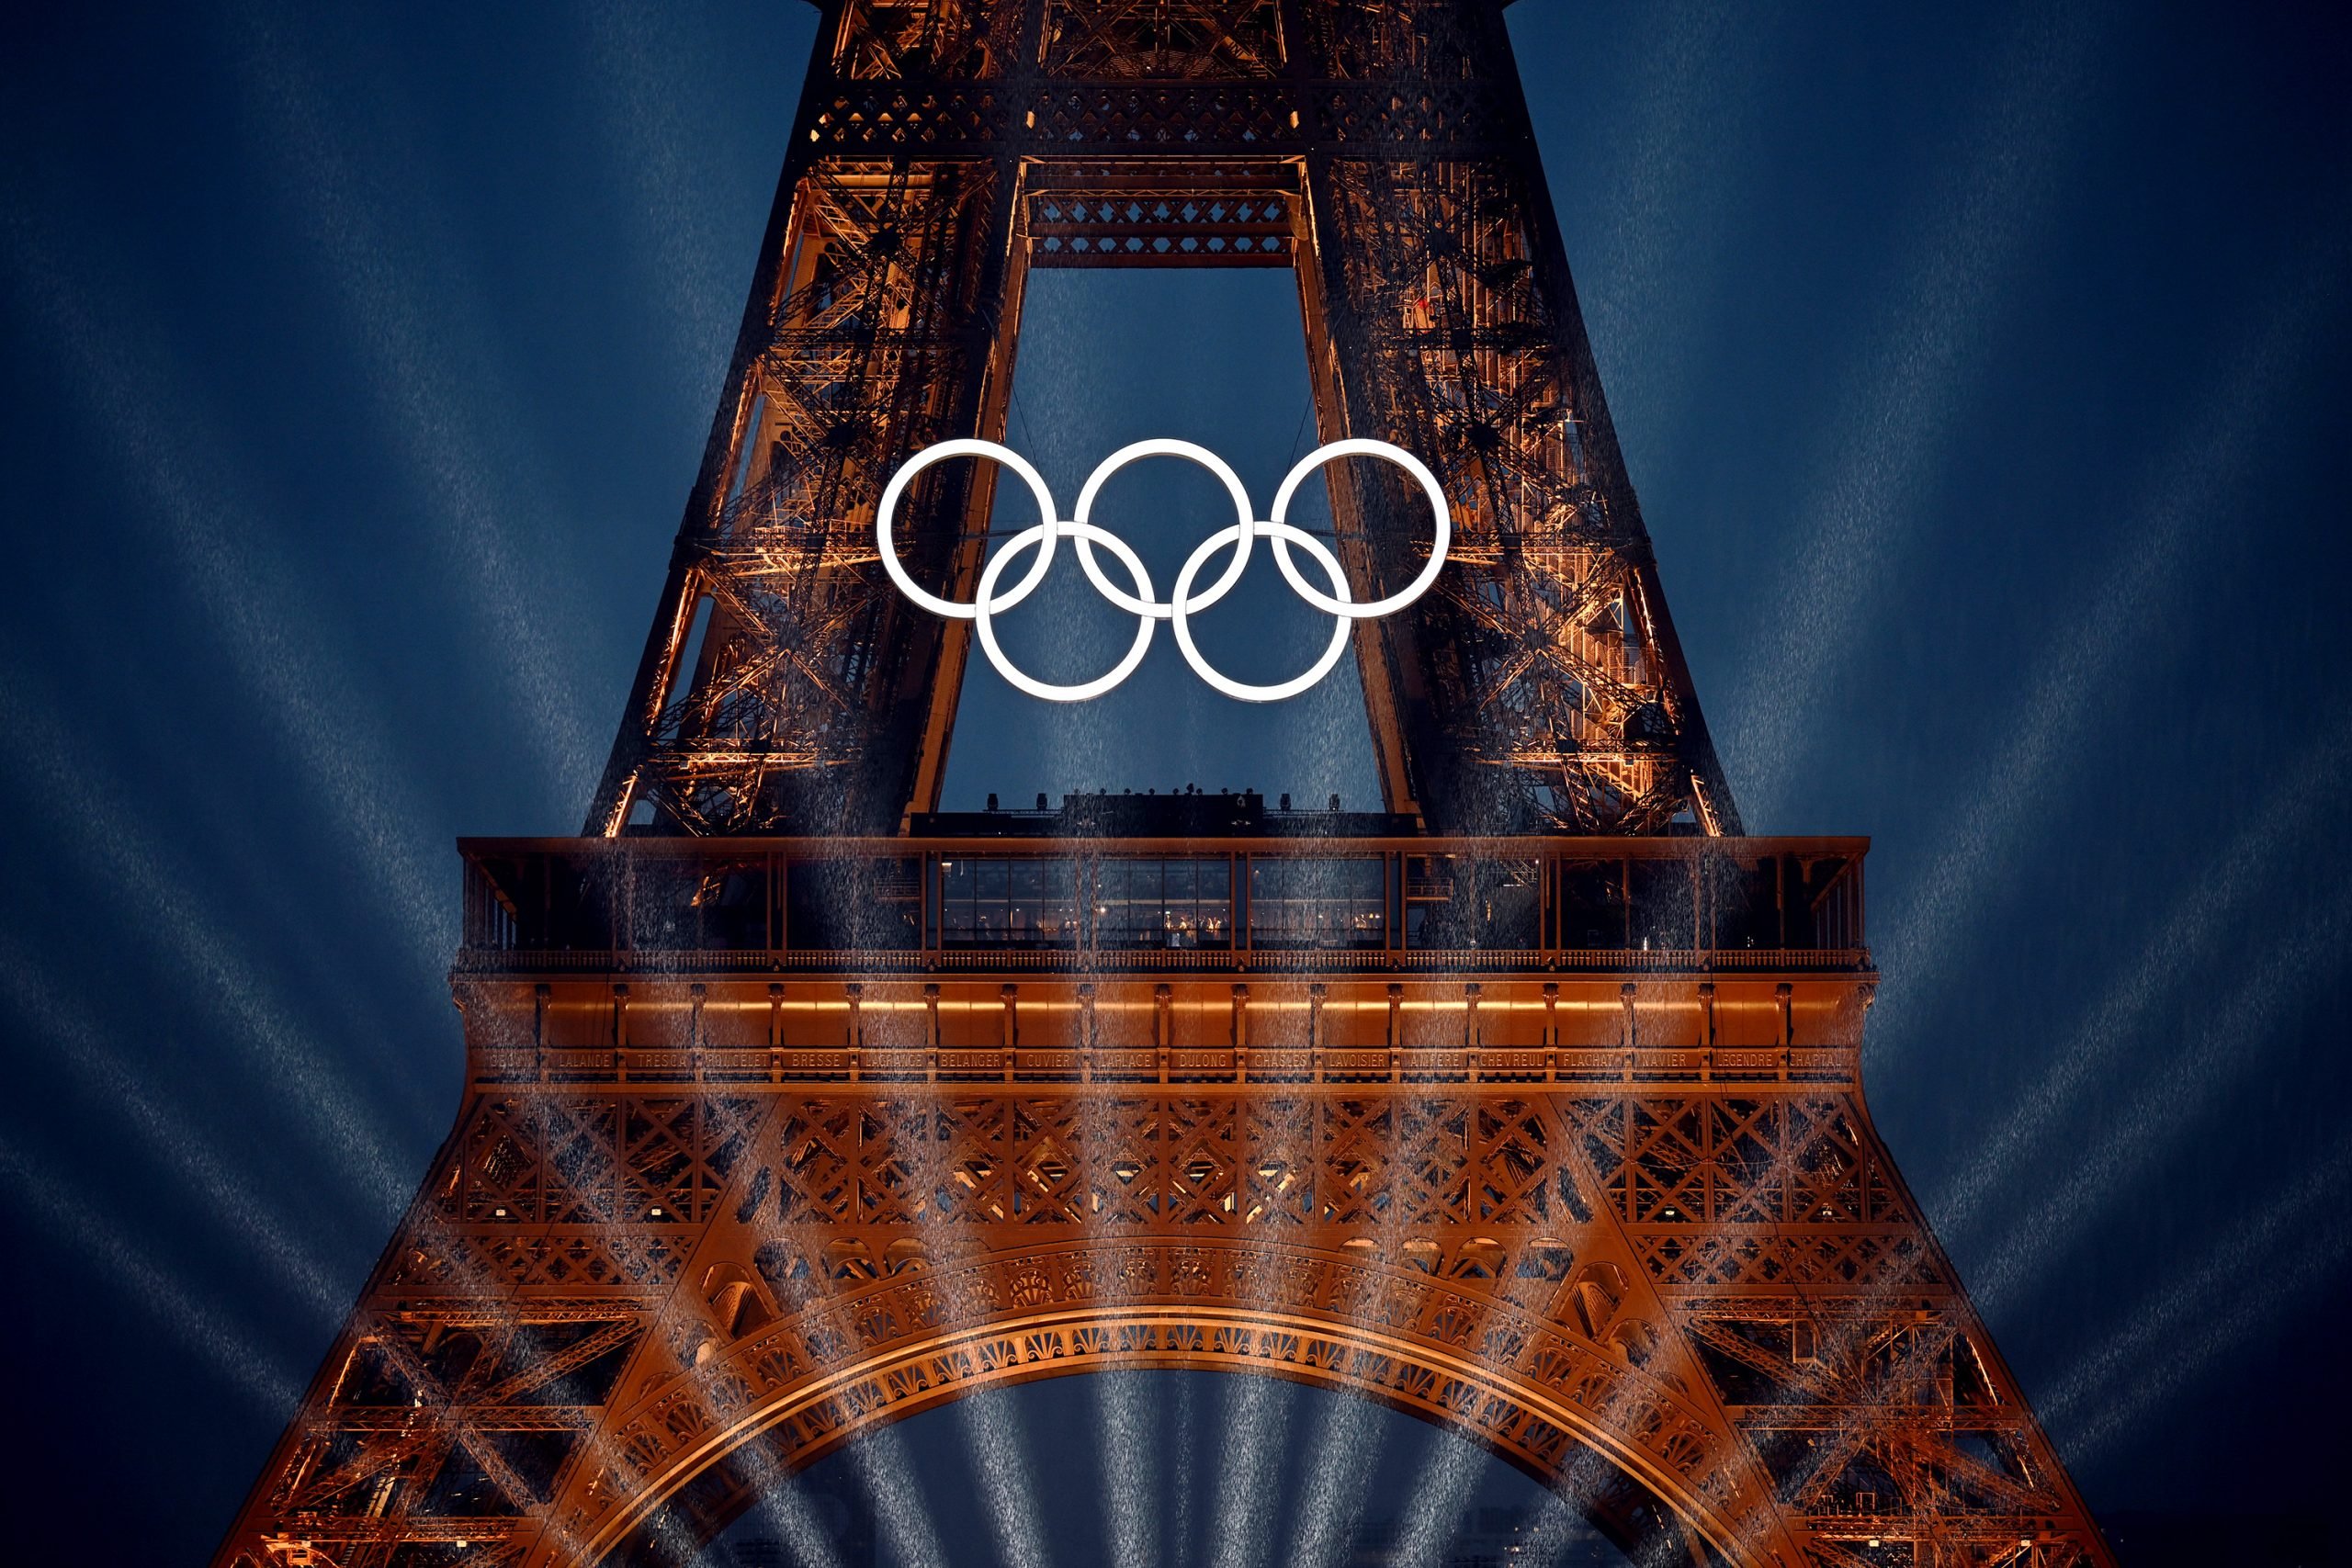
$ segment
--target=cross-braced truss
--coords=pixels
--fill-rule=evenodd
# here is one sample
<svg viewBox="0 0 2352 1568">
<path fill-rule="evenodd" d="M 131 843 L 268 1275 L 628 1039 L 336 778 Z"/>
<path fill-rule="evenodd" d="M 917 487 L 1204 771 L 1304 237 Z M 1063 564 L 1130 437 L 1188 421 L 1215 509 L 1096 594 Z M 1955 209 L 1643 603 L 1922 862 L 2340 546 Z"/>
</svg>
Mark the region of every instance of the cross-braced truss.
<svg viewBox="0 0 2352 1568">
<path fill-rule="evenodd" d="M 1329 223 L 1353 340 L 1345 355 L 1351 424 L 1388 432 L 1445 475 L 1460 536 L 1430 606 L 1390 646 L 1405 731 L 1420 767 L 1424 790 L 1456 820 L 1534 823 L 1591 832 L 1657 832 L 1686 813 L 1717 824 L 1723 796 L 1709 798 L 1695 705 L 1676 672 L 1631 495 L 1593 445 L 1598 393 L 1580 375 L 1576 330 L 1535 232 L 1528 169 L 1504 161 L 1346 161 L 1332 170 Z M 1374 555 L 1408 578 L 1410 511 L 1394 527 L 1368 529 Z"/>
<path fill-rule="evenodd" d="M 781 1476 L 880 1424 L 993 1384 L 1107 1367 L 1212 1368 L 1277 1375 L 1384 1402 L 1462 1430 L 1557 1487 L 1642 1559 L 1811 1568 L 2098 1568 L 2112 1561 L 1871 1127 L 1859 1089 L 1860 1023 L 1874 979 L 1860 932 L 1860 854 L 1739 840 L 1592 367 L 1496 0 L 831 0 L 723 401 L 586 841 L 497 851 L 498 876 L 472 878 L 457 982 L 469 1057 L 460 1122 L 222 1549 L 222 1568 L 463 1568 L 681 1562 Z M 963 637 L 889 591 L 870 535 L 880 490 L 907 457 L 941 438 L 1000 435 L 1029 266 L 1288 265 L 1297 276 L 1320 434 L 1399 442 L 1442 476 L 1459 533 L 1439 588 L 1408 611 L 1357 631 L 1387 823 L 1539 840 L 1383 841 L 1387 890 L 1302 949 L 1253 848 L 1186 846 L 1230 865 L 1213 951 L 1118 947 L 1126 925 L 1070 920 L 1062 948 L 984 953 L 936 906 L 962 848 L 888 837 L 935 805 L 965 654 Z M 981 564 L 993 477 L 947 464 L 912 487 L 899 548 L 927 587 L 967 598 Z M 1339 545 L 1361 592 L 1389 592 L 1420 569 L 1422 520 L 1392 475 L 1345 463 L 1329 471 Z M 994 852 L 1112 868 L 1170 847 L 1098 839 Z M 796 847 L 861 834 L 880 874 L 843 880 Z M 1678 826 L 1717 837 L 1687 874 L 1661 864 Z M 613 839 L 634 825 L 668 855 L 621 864 Z M 694 860 L 672 835 L 765 837 Z M 1478 922 L 1524 906 L 1520 936 L 1480 945 Z"/>
<path fill-rule="evenodd" d="M 937 656 L 938 635 L 888 592 L 871 534 L 872 499 L 899 465 L 922 446 L 959 431 L 956 402 L 986 353 L 975 338 L 969 245 L 986 231 L 995 181 L 988 165 L 843 163 L 812 171 L 796 195 L 790 281 L 747 368 L 729 488 L 707 525 L 681 539 L 682 584 L 660 639 L 673 677 L 640 715 L 646 744 L 636 797 L 665 821 L 698 833 L 783 826 L 796 810 L 813 827 L 854 795 L 858 781 L 908 749 L 892 732 L 900 713 L 889 696 L 906 660 Z M 953 555 L 954 525 L 917 529 L 909 551 L 919 572 L 938 579 Z"/>
<path fill-rule="evenodd" d="M 1871 1130 L 1853 1082 L 1866 973 L 1720 980 L 1703 1010 L 1675 976 L 1627 986 L 1617 1049 L 1598 1044 L 1616 983 L 1546 981 L 1547 1025 L 1503 1021 L 1532 978 L 1429 990 L 1411 1031 L 1390 1011 L 1385 1072 L 1361 1080 L 1316 1031 L 1279 1051 L 1187 1034 L 1212 1013 L 1161 1010 L 1151 1050 L 1097 1051 L 1069 998 L 1072 983 L 970 981 L 947 1006 L 1001 1009 L 1001 1049 L 948 1048 L 935 998 L 913 1032 L 868 1026 L 895 1004 L 872 982 L 751 980 L 673 981 L 606 1004 L 590 979 L 528 982 L 533 955 L 462 984 L 474 1078 L 460 1123 L 230 1543 L 229 1566 L 683 1562 L 769 1485 L 869 1427 L 990 1384 L 1117 1366 L 1265 1371 L 1384 1402 L 1460 1428 L 1557 1486 L 1625 1546 L 1697 1563 L 2084 1566 L 2108 1561 L 2063 1472 Z M 1768 1013 L 1795 986 L 1783 1047 L 1731 1047 L 1713 1021 Z M 1088 984 L 1090 1009 L 1138 1006 L 1147 979 Z M 1379 983 L 1317 982 L 1326 1018 Z"/>
<path fill-rule="evenodd" d="M 1413 449 L 1444 477 L 1461 534 L 1438 591 L 1409 613 L 1359 626 L 1358 650 L 1387 807 L 1446 830 L 1736 831 L 1602 405 L 1503 33 L 1488 5 L 1191 0 L 1052 0 L 1041 6 L 855 5 L 830 18 L 831 62 L 812 78 L 756 293 L 653 635 L 589 830 L 883 831 L 937 804 L 967 634 L 907 609 L 876 568 L 869 532 L 881 489 L 899 463 L 940 438 L 1002 435 L 1025 270 L 1034 265 L 1291 265 L 1297 269 L 1322 435 L 1376 435 Z M 948 465 L 918 484 L 902 532 L 911 571 L 933 590 L 967 597 L 977 575 L 994 479 Z M 1409 580 L 1428 548 L 1415 500 L 1369 466 L 1343 464 L 1330 475 L 1343 555 L 1367 594 Z"/>
</svg>

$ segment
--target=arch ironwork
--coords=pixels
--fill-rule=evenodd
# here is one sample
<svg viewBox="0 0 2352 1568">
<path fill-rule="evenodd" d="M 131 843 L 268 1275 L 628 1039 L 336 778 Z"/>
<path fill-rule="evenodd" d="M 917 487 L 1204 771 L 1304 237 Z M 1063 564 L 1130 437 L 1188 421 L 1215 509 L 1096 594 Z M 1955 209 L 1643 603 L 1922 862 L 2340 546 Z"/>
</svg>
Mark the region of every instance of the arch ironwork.
<svg viewBox="0 0 2352 1568">
<path fill-rule="evenodd" d="M 1080 1359 L 1219 1360 L 1351 1387 L 1449 1422 L 1541 1472 L 1573 1447 L 1605 1455 L 1721 1556 L 1785 1568 L 2074 1568 L 2113 1561 L 1871 1128 L 1859 1084 L 1862 1021 L 1876 977 L 1863 931 L 1860 840 L 1741 838 L 1600 393 L 1497 0 L 830 0 L 718 411 L 611 757 L 579 839 L 469 842 L 457 991 L 469 1074 L 457 1127 L 219 1552 L 222 1568 L 544 1568 L 591 1562 L 762 1432 L 786 1460 L 967 1382 Z M 875 511 L 892 473 L 939 441 L 1001 441 L 1029 267 L 1271 265 L 1296 276 L 1320 440 L 1391 442 L 1437 474 L 1453 532 L 1431 591 L 1383 621 L 1352 623 L 1384 810 L 1269 812 L 1256 796 L 1071 797 L 1058 812 L 939 814 L 965 627 L 913 610 L 878 565 Z M 906 574 L 928 594 L 967 604 L 984 568 L 990 481 L 963 463 L 925 471 L 892 524 Z M 1355 462 L 1329 469 L 1338 554 L 1354 592 L 1386 598 L 1424 570 L 1426 499 Z"/>
</svg>

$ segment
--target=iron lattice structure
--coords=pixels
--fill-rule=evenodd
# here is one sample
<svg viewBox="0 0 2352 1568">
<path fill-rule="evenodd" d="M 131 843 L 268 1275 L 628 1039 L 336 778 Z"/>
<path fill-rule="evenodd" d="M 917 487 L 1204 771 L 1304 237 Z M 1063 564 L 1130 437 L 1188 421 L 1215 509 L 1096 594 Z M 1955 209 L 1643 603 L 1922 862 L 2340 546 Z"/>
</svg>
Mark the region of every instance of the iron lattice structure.
<svg viewBox="0 0 2352 1568">
<path fill-rule="evenodd" d="M 1744 839 L 1709 746 L 1596 382 L 1495 0 L 838 0 L 829 6 L 733 367 L 614 755 L 581 840 L 466 843 L 465 939 L 453 976 L 469 1052 L 458 1125 L 218 1555 L 224 1568 L 682 1563 L 784 1474 L 885 1423 L 988 1385 L 1115 1366 L 1229 1369 L 1344 1390 L 1460 1429 L 1560 1489 L 1621 1543 L 1696 1564 L 2079 1566 L 2113 1561 L 1871 1127 L 1858 1075 L 1873 971 L 1863 931 L 1860 840 Z M 936 814 L 965 645 L 888 591 L 869 542 L 874 504 L 899 463 L 940 438 L 1001 435 L 1027 267 L 1288 265 L 1297 273 L 1321 434 L 1395 440 L 1444 477 L 1462 533 L 1439 592 L 1356 635 L 1386 809 L 1358 817 L 1268 812 L 1255 796 L 1070 799 L 1058 813 Z M 982 558 L 992 475 L 951 464 L 919 484 L 901 539 L 919 581 L 967 598 Z M 1381 593 L 1418 571 L 1410 498 L 1348 464 L 1332 470 L 1333 513 L 1353 581 Z"/>
<path fill-rule="evenodd" d="M 1299 281 L 1320 434 L 1394 440 L 1445 475 L 1460 539 L 1440 589 L 1408 615 L 1358 626 L 1358 651 L 1386 806 L 1444 830 L 1657 831 L 1679 818 L 1736 831 L 1598 386 L 1498 12 L 1491 5 L 1050 1 L 1046 4 L 855 5 L 830 10 L 721 408 L 589 831 L 608 832 L 631 820 L 690 833 L 888 831 L 936 805 L 968 630 L 904 605 L 875 559 L 872 520 L 884 481 L 915 451 L 950 436 L 1002 437 L 1025 274 L 1032 266 L 1291 265 Z M 958 463 L 919 485 L 904 530 L 917 581 L 967 599 L 980 566 L 994 474 Z M 1332 494 L 1344 554 L 1364 591 L 1386 592 L 1415 574 L 1419 501 L 1375 465 L 1340 465 Z"/>
</svg>

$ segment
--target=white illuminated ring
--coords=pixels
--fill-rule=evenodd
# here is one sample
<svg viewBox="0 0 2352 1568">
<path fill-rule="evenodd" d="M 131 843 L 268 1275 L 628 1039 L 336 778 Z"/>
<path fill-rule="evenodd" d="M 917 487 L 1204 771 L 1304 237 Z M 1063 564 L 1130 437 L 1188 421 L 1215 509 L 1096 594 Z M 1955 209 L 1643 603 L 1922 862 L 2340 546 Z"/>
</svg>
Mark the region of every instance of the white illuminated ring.
<svg viewBox="0 0 2352 1568">
<path fill-rule="evenodd" d="M 1041 475 L 1019 455 L 998 444 L 976 439 L 953 439 L 921 451 L 893 474 L 877 506 L 876 532 L 879 556 L 891 581 L 909 600 L 936 615 L 974 621 L 983 653 L 1011 685 L 1043 701 L 1079 702 L 1101 696 L 1123 682 L 1147 655 L 1158 622 L 1170 620 L 1182 655 L 1204 682 L 1237 701 L 1272 702 L 1296 695 L 1321 681 L 1344 655 L 1351 622 L 1383 616 L 1413 604 L 1433 585 L 1450 547 L 1452 520 L 1441 484 L 1422 462 L 1390 443 L 1352 437 L 1319 447 L 1290 469 L 1277 492 L 1271 520 L 1257 520 L 1241 479 L 1219 457 L 1193 443 L 1163 439 L 1132 443 L 1099 464 L 1082 488 L 1073 519 L 1063 520 Z M 1287 521 L 1288 509 L 1300 485 L 1335 457 L 1366 456 L 1396 463 L 1418 482 L 1432 509 L 1433 536 L 1430 560 L 1401 592 L 1367 604 L 1352 601 L 1341 563 L 1321 542 Z M 965 605 L 927 592 L 912 581 L 898 556 L 892 534 L 897 509 L 913 478 L 938 461 L 964 456 L 991 458 L 1021 477 L 1038 503 L 1041 522 L 1009 536 L 981 574 L 974 603 Z M 1233 681 L 1204 658 L 1193 642 L 1187 618 L 1218 603 L 1238 584 L 1259 536 L 1270 539 L 1279 570 L 1306 603 L 1337 619 L 1331 641 L 1312 666 L 1291 680 L 1262 685 Z M 1072 539 L 1083 570 L 1099 593 L 1140 622 L 1135 641 L 1114 668 L 1091 681 L 1061 685 L 1035 680 L 1003 654 L 992 618 L 1023 601 L 1040 585 L 1064 535 Z M 1125 465 L 1150 457 L 1174 457 L 1196 463 L 1215 474 L 1234 501 L 1237 521 L 1206 538 L 1184 561 L 1170 602 L 1157 602 L 1145 564 L 1127 544 L 1090 519 L 1103 486 Z M 1311 554 L 1331 584 L 1329 595 L 1308 584 L 1291 553 L 1294 546 Z M 1192 586 L 1215 551 L 1230 547 L 1231 559 L 1215 582 L 1195 595 Z M 1093 550 L 1097 544 L 1113 553 L 1133 583 L 1132 594 L 1112 581 Z M 999 596 L 997 586 L 1012 561 L 1024 551 L 1035 551 L 1036 560 L 1012 588 Z"/>
<path fill-rule="evenodd" d="M 1101 490 L 1118 470 L 1136 459 L 1150 457 L 1175 457 L 1197 463 L 1217 476 L 1233 500 L 1241 541 L 1229 568 L 1201 599 L 1185 604 L 1186 613 L 1195 613 L 1219 601 L 1237 584 L 1248 563 L 1255 526 L 1248 491 L 1233 469 L 1215 454 L 1194 444 L 1172 439 L 1153 439 L 1129 445 L 1099 463 L 1082 487 L 1073 518 L 1078 525 L 1087 525 Z M 1100 570 L 1083 536 L 1077 542 L 1080 562 L 1094 588 L 1127 613 L 1159 619 L 1175 619 L 1172 605 L 1149 603 L 1148 587 L 1140 599 L 1128 598 L 1109 582 Z M 1228 528 L 1219 537 L 1237 532 Z"/>
<path fill-rule="evenodd" d="M 1098 697 L 1122 683 L 1148 653 L 1157 622 L 1148 615 L 1140 615 L 1137 635 L 1127 654 L 1111 671 L 1092 681 L 1066 686 L 1036 681 L 1012 662 L 997 641 L 991 617 L 999 609 L 1017 601 L 1035 582 L 1036 570 L 1002 601 L 992 600 L 992 592 L 1006 565 L 1023 549 L 1038 548 L 1041 560 L 1050 558 L 1053 532 L 1042 524 L 1015 535 L 985 568 L 971 611 L 984 653 L 1006 681 L 1032 696 L 1054 702 L 1080 702 Z M 1082 553 L 1096 542 L 1109 547 L 1134 579 L 1140 600 L 1148 600 L 1152 589 L 1145 565 L 1128 545 L 1107 530 L 1085 522 L 1059 525 L 1078 539 Z M 1088 555 L 1090 575 L 1096 573 Z"/>
<path fill-rule="evenodd" d="M 1283 700 L 1309 689 L 1329 673 L 1345 651 L 1355 605 L 1346 604 L 1348 590 L 1340 562 L 1313 536 L 1289 524 L 1280 523 L 1238 525 L 1220 531 L 1198 547 L 1181 570 L 1172 595 L 1172 629 L 1183 656 L 1204 681 L 1225 694 L 1241 701 L 1266 702 Z M 1196 605 L 1210 603 L 1234 578 L 1231 571 L 1210 594 L 1196 602 L 1188 597 L 1192 581 L 1208 555 L 1231 536 L 1240 536 L 1236 559 L 1246 559 L 1250 530 L 1267 531 L 1286 561 L 1286 544 L 1295 543 L 1313 553 L 1329 578 L 1341 610 L 1336 613 L 1334 634 L 1322 657 L 1304 673 L 1293 680 L 1270 685 L 1257 685 L 1233 681 L 1201 655 L 1192 639 L 1187 616 Z"/>
<path fill-rule="evenodd" d="M 1450 543 L 1450 514 L 1442 489 L 1433 473 L 1415 457 L 1387 443 L 1353 437 L 1329 444 L 1310 454 L 1290 471 L 1278 491 L 1272 513 L 1272 526 L 1260 525 L 1272 536 L 1276 560 L 1291 588 L 1314 607 L 1325 613 L 1359 619 L 1383 617 L 1414 603 L 1430 588 L 1444 562 Z M 1299 485 L 1329 461 L 1343 456 L 1371 456 L 1396 463 L 1418 482 L 1431 505 L 1434 529 L 1432 551 L 1429 562 L 1413 582 L 1389 598 L 1361 605 L 1347 604 L 1344 589 L 1337 598 L 1327 598 L 1310 586 L 1298 572 L 1289 552 L 1290 539 L 1283 535 L 1289 505 Z"/>
<path fill-rule="evenodd" d="M 962 605 L 926 592 L 905 572 L 890 536 L 896 509 L 906 489 L 923 469 L 948 458 L 962 456 L 990 457 L 1017 474 L 1027 485 L 1037 502 L 1045 532 L 1043 551 L 1028 576 L 991 609 L 1001 611 L 1018 604 L 1038 586 L 1050 566 L 1054 541 L 1058 533 L 1054 498 L 1045 480 L 1033 466 L 1007 447 L 983 440 L 962 438 L 935 444 L 903 465 L 887 484 L 877 510 L 876 527 L 880 557 L 887 573 L 904 596 L 938 616 L 973 620 L 978 614 L 976 605 Z"/>
</svg>

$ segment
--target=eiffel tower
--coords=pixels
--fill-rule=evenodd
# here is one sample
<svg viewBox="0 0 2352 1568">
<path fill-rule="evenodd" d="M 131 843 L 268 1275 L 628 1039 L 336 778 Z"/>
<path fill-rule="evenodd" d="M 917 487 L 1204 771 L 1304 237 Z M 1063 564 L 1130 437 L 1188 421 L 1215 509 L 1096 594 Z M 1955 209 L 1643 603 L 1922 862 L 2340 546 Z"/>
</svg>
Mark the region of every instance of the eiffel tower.
<svg viewBox="0 0 2352 1568">
<path fill-rule="evenodd" d="M 1459 1431 L 1553 1485 L 1640 1561 L 1788 1565 L 2108 1564 L 2113 1560 L 1869 1121 L 1858 1066 L 1875 973 L 1863 938 L 1863 840 L 1746 837 L 1710 745 L 1598 384 L 1497 0 L 827 0 L 757 277 L 618 739 L 580 839 L 463 841 L 464 940 L 452 974 L 469 1063 L 456 1128 L 219 1552 L 223 1568 L 681 1563 L 792 1472 L 880 1425 L 995 1384 L 1109 1368 L 1214 1369 L 1277 1376 L 1380 1402 Z M 955 814 L 937 809 L 969 630 L 899 599 L 876 564 L 876 497 L 906 459 L 943 438 L 1002 436 L 1025 278 L 1038 266 L 1286 266 L 1296 276 L 1320 435 L 1393 441 L 1442 476 L 1457 535 L 1435 592 L 1353 632 L 1383 797 L 1378 813 L 1293 812 L 1252 795 L 1069 796 L 1051 810 Z M 983 560 L 995 469 L 961 460 L 926 469 L 896 528 L 908 568 L 930 591 L 968 602 Z M 1426 563 L 1427 504 L 1378 464 L 1325 469 L 1351 583 L 1391 592 Z"/>
</svg>

